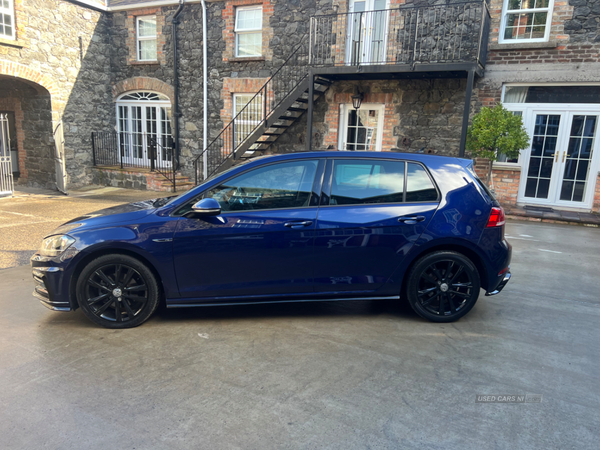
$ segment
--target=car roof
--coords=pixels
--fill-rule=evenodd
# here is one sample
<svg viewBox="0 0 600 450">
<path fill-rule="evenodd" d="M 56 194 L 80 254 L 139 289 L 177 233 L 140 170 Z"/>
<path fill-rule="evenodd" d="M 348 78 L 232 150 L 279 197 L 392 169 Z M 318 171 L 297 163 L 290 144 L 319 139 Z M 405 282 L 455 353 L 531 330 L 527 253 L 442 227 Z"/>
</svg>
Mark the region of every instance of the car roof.
<svg viewBox="0 0 600 450">
<path fill-rule="evenodd" d="M 388 159 L 409 160 L 438 165 L 451 164 L 459 164 L 465 167 L 473 161 L 465 158 L 459 158 L 451 156 L 389 151 L 345 151 L 331 150 L 329 151 L 310 151 L 289 153 L 278 155 L 268 155 L 252 158 L 249 162 L 263 163 L 269 161 L 278 161 L 308 158 L 369 158 Z"/>
</svg>

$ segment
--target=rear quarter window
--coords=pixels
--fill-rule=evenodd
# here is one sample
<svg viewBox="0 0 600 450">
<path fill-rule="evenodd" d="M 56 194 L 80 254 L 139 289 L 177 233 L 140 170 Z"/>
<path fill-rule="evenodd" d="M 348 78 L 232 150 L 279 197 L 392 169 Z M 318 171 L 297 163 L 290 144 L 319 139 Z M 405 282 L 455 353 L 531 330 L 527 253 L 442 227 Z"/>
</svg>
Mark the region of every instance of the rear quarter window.
<svg viewBox="0 0 600 450">
<path fill-rule="evenodd" d="M 424 167 L 416 163 L 408 163 L 407 168 L 406 202 L 429 202 L 438 200 L 438 193 L 433 182 Z"/>
<path fill-rule="evenodd" d="M 481 187 L 491 200 L 496 201 L 496 198 L 494 194 L 481 180 L 478 176 L 474 169 L 473 165 L 472 163 L 467 166 L 467 170 L 468 170 L 479 185 Z"/>
</svg>

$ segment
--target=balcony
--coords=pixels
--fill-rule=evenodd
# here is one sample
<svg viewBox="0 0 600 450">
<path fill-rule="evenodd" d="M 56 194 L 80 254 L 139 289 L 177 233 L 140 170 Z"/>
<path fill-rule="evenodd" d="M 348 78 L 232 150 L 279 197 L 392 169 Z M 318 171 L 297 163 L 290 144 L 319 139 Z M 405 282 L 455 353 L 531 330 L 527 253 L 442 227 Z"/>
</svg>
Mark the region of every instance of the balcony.
<svg viewBox="0 0 600 450">
<path fill-rule="evenodd" d="M 444 5 L 420 7 L 402 6 L 392 9 L 316 16 L 311 18 L 308 51 L 308 62 L 317 74 L 341 75 L 400 72 L 461 71 L 474 69 L 480 76 L 485 66 L 490 25 L 490 14 L 485 1 L 456 2 L 449 1 Z"/>
</svg>

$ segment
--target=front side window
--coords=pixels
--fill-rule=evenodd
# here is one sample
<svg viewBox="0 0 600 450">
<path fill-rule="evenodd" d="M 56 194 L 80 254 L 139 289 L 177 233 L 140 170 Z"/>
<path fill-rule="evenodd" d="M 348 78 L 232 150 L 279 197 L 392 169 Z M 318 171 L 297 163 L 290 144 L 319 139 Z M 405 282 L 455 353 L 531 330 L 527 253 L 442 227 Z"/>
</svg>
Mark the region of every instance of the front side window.
<svg viewBox="0 0 600 450">
<path fill-rule="evenodd" d="M 137 18 L 137 51 L 138 61 L 157 61 L 157 25 L 156 16 L 144 16 Z"/>
<path fill-rule="evenodd" d="M 204 198 L 213 198 L 218 201 L 223 212 L 307 207 L 311 205 L 312 189 L 319 160 L 301 160 L 269 165 L 252 170 L 230 179 L 218 186 L 209 190 L 204 194 Z"/>
<path fill-rule="evenodd" d="M 525 41 L 539 42 L 548 40 L 552 18 L 552 12 L 553 0 L 504 0 L 503 14 L 502 19 L 502 28 L 500 36 L 500 42 L 507 43 Z"/>
<path fill-rule="evenodd" d="M 0 0 L 0 38 L 9 39 L 15 39 L 14 13 L 14 9 L 13 0 Z"/>
<path fill-rule="evenodd" d="M 252 7 L 240 7 L 236 9 L 235 32 L 235 39 L 236 57 L 247 57 L 262 56 L 262 6 L 254 6 Z"/>
<path fill-rule="evenodd" d="M 234 121 L 235 145 L 236 147 L 242 143 L 247 136 L 253 132 L 256 127 L 261 123 L 263 111 L 262 110 L 263 104 L 261 95 L 249 94 L 234 94 L 233 99 L 233 113 Z"/>
<path fill-rule="evenodd" d="M 339 160 L 334 161 L 330 205 L 353 205 L 404 202 L 404 185 L 405 163 L 400 161 Z"/>
</svg>

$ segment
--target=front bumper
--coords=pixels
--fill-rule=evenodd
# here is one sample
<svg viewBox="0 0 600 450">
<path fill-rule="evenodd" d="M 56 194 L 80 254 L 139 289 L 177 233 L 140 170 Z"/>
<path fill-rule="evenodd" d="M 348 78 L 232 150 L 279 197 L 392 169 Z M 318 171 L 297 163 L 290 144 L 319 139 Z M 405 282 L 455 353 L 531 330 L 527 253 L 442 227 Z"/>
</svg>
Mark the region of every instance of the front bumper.
<svg viewBox="0 0 600 450">
<path fill-rule="evenodd" d="M 497 294 L 501 292 L 503 288 L 504 288 L 511 278 L 511 274 L 509 269 L 505 275 L 503 279 L 500 283 L 496 288 L 496 289 L 492 291 L 485 294 L 487 296 L 492 296 Z"/>
<path fill-rule="evenodd" d="M 52 310 L 59 311 L 71 311 L 72 309 L 68 296 L 62 293 L 66 290 L 62 287 L 64 284 L 64 272 L 63 268 L 56 265 L 48 258 L 41 257 L 37 254 L 31 258 L 32 272 L 34 283 L 34 290 L 32 295 L 39 300 L 43 305 Z"/>
</svg>

